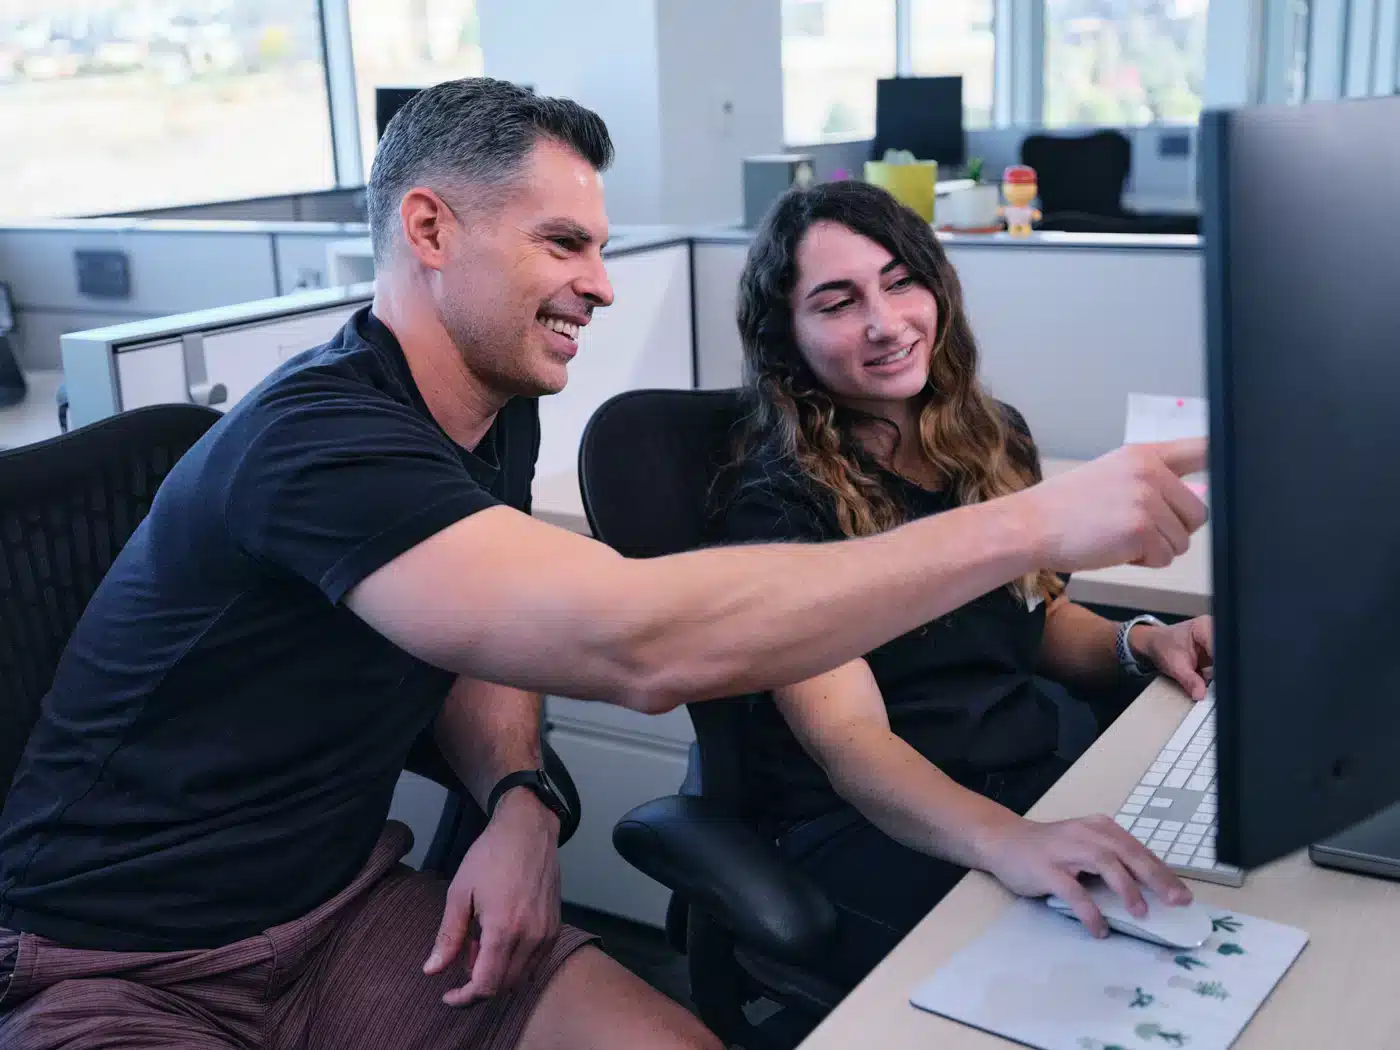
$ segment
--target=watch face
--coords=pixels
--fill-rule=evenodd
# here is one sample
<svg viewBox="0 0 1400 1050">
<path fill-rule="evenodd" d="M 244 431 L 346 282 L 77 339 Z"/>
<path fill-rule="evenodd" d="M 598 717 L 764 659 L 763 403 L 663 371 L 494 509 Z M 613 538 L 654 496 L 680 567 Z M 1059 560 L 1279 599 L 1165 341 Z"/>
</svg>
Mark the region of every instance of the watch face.
<svg viewBox="0 0 1400 1050">
<path fill-rule="evenodd" d="M 541 785 L 556 801 L 560 810 L 567 811 L 569 807 L 565 798 L 564 794 L 550 776 L 547 770 L 541 769 L 539 774 Z"/>
</svg>

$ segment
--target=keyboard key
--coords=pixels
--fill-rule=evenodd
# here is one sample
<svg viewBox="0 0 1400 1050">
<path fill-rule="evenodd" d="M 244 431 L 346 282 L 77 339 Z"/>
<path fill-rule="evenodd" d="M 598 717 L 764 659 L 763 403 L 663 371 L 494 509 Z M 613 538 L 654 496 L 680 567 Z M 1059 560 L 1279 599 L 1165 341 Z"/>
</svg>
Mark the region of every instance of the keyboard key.
<svg viewBox="0 0 1400 1050">
<path fill-rule="evenodd" d="M 1198 791 L 1204 791 L 1209 787 L 1210 779 L 1207 775 L 1198 774 L 1190 778 L 1186 786 L 1189 790 Z"/>
<path fill-rule="evenodd" d="M 1178 789 L 1185 786 L 1189 777 L 1188 771 L 1184 770 L 1174 770 L 1166 776 L 1163 786 L 1167 788 Z"/>
<path fill-rule="evenodd" d="M 1153 763 L 1149 768 L 1149 772 L 1165 774 L 1171 770 L 1171 764 L 1166 762 L 1159 761 Z"/>
<path fill-rule="evenodd" d="M 1117 823 L 1126 830 L 1131 829 L 1135 818 L 1131 815 L 1118 814 L 1114 819 Z"/>
<path fill-rule="evenodd" d="M 1135 815 L 1141 813 L 1144 807 L 1143 804 L 1129 802 L 1124 804 L 1120 809 L 1120 813 L 1123 813 Z"/>
<path fill-rule="evenodd" d="M 1140 842 L 1146 845 L 1150 838 L 1152 833 L 1150 829 L 1140 829 L 1134 828 L 1132 831 L 1133 836 Z"/>
<path fill-rule="evenodd" d="M 1161 785 L 1164 778 L 1164 774 L 1149 772 L 1143 774 L 1140 782 L 1146 786 L 1156 787 Z"/>
<path fill-rule="evenodd" d="M 1161 797 L 1155 797 L 1147 804 L 1152 808 L 1170 808 L 1174 804 L 1172 799 Z"/>
<path fill-rule="evenodd" d="M 1215 866 L 1213 860 L 1203 858 L 1198 854 L 1191 859 L 1188 866 L 1195 869 L 1204 870 L 1212 870 Z"/>
<path fill-rule="evenodd" d="M 1185 826 L 1181 822 L 1173 821 L 1164 821 L 1160 826 L 1160 830 L 1170 832 L 1181 832 Z"/>
<path fill-rule="evenodd" d="M 1170 852 L 1167 858 L 1167 862 L 1172 865 L 1186 865 L 1193 859 L 1189 853 L 1177 852 Z"/>
<path fill-rule="evenodd" d="M 1168 749 L 1179 750 L 1191 739 L 1205 720 L 1209 712 L 1204 705 L 1194 705 L 1180 724 L 1166 746 Z"/>
<path fill-rule="evenodd" d="M 1203 836 L 1197 834 L 1183 833 L 1178 836 L 1178 842 L 1184 845 L 1199 845 L 1203 840 Z"/>
<path fill-rule="evenodd" d="M 1145 817 L 1140 817 L 1135 826 L 1155 829 L 1161 821 L 1157 818 Z"/>
</svg>

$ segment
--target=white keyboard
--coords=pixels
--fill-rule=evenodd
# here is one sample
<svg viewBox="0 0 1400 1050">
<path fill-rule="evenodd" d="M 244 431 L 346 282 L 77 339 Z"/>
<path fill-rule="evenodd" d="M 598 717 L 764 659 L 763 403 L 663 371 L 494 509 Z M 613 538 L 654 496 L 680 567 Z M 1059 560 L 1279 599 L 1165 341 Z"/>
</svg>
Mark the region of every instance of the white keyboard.
<svg viewBox="0 0 1400 1050">
<path fill-rule="evenodd" d="M 1180 876 L 1239 887 L 1245 879 L 1241 869 L 1216 861 L 1217 802 L 1215 741 L 1215 699 L 1213 686 L 1206 699 L 1196 703 L 1120 808 L 1115 819 Z"/>
</svg>

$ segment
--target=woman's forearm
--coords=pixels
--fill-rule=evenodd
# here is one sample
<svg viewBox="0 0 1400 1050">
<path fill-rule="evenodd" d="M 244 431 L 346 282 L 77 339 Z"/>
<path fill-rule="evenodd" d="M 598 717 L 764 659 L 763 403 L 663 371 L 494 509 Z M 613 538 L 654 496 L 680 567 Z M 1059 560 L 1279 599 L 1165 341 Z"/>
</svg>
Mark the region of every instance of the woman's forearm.
<svg viewBox="0 0 1400 1050">
<path fill-rule="evenodd" d="M 853 726 L 840 745 L 822 763 L 838 794 L 883 832 L 912 849 L 968 867 L 982 867 L 982 842 L 1022 819 L 999 804 L 960 785 L 886 727 L 873 723 Z"/>
<path fill-rule="evenodd" d="M 1053 602 L 1047 612 L 1039 665 L 1040 670 L 1054 680 L 1072 685 L 1077 684 L 1095 685 L 1109 682 L 1121 672 L 1115 651 L 1117 624 L 1096 614 L 1063 596 Z"/>
</svg>

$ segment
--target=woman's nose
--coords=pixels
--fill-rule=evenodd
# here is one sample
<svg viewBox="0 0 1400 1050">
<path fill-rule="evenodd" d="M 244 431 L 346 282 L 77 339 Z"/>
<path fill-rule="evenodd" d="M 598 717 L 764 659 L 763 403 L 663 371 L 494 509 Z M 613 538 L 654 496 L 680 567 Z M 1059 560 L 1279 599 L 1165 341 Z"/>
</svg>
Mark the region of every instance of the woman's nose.
<svg viewBox="0 0 1400 1050">
<path fill-rule="evenodd" d="M 866 332 L 867 339 L 872 342 L 880 342 L 888 339 L 897 333 L 900 327 L 898 319 L 886 304 L 878 300 L 873 300 L 868 314 Z"/>
</svg>

